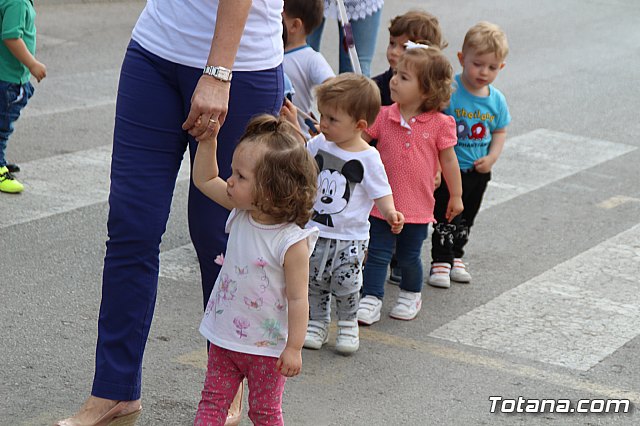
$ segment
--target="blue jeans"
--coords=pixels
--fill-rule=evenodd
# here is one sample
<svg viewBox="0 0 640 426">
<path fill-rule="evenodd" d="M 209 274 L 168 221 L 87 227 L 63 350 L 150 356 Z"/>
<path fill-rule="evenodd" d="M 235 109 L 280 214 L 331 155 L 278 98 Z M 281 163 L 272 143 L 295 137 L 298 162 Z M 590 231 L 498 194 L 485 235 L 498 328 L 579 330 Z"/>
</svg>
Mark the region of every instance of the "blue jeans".
<svg viewBox="0 0 640 426">
<path fill-rule="evenodd" d="M 122 65 L 116 107 L 107 229 L 108 237 L 104 262 L 101 306 L 99 315 L 95 373 L 91 395 L 114 400 L 135 400 L 140 397 L 143 355 L 155 307 L 159 268 L 159 246 L 168 218 L 177 175 L 185 150 L 189 146 L 192 162 L 197 142 L 180 128 L 190 109 L 192 94 L 203 70 L 170 62 L 147 51 L 131 40 Z M 228 116 L 219 134 L 218 158 L 221 177 L 229 177 L 232 153 L 248 122 L 255 115 L 261 113 L 277 114 L 283 101 L 283 78 L 282 65 L 272 69 L 253 72 L 235 72 L 230 91 Z M 200 262 L 203 292 L 203 308 L 211 292 L 220 267 L 211 260 L 226 250 L 227 235 L 223 232 L 229 212 L 205 196 L 191 184 L 189 190 L 188 215 L 190 234 Z"/>
<path fill-rule="evenodd" d="M 356 48 L 363 75 L 369 77 L 372 59 L 375 52 L 378 31 L 381 19 L 382 12 L 382 8 L 376 12 L 368 16 L 363 19 L 351 21 L 351 25 Z M 338 23 L 338 29 L 340 37 L 339 44 L 339 73 L 348 72 L 353 71 L 347 50 L 344 47 L 344 35 Z M 325 20 L 323 20 L 320 26 L 312 33 L 307 38 L 307 42 L 314 50 L 319 51 Z"/>
<path fill-rule="evenodd" d="M 397 260 L 402 276 L 399 289 L 410 292 L 421 292 L 423 285 L 423 271 L 421 255 L 422 245 L 428 234 L 428 224 L 405 224 L 400 234 L 393 234 L 390 227 L 386 221 L 371 216 L 369 220 L 371 225 L 368 253 L 363 274 L 363 284 L 362 297 L 370 295 L 382 299 L 384 295 L 384 285 L 386 281 L 387 272 L 392 256 L 395 242 Z"/>
<path fill-rule="evenodd" d="M 21 110 L 27 105 L 28 101 L 32 96 L 35 90 L 31 83 L 20 84 L 0 81 L 0 167 L 6 166 L 5 152 L 9 138 L 14 130 L 14 123 L 18 120 Z"/>
</svg>

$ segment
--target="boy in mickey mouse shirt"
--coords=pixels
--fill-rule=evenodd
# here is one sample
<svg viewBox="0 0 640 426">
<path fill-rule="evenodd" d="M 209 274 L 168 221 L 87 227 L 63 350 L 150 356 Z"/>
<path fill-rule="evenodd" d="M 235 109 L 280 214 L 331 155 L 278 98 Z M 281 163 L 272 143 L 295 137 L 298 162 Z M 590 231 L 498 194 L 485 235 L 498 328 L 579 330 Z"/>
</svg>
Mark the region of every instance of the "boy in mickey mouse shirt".
<svg viewBox="0 0 640 426">
<path fill-rule="evenodd" d="M 319 166 L 318 193 L 314 207 L 314 213 L 308 225 L 319 228 L 320 236 L 310 260 L 310 272 L 309 295 L 310 317 L 304 347 L 319 350 L 328 339 L 331 296 L 335 297 L 338 317 L 338 331 L 336 350 L 343 354 L 351 354 L 359 349 L 359 334 L 357 317 L 362 281 L 362 268 L 369 237 L 369 216 L 374 203 L 384 216 L 394 232 L 400 232 L 404 223 L 404 216 L 396 210 L 385 170 L 378 151 L 362 139 L 362 132 L 374 122 L 380 108 L 380 93 L 375 83 L 369 78 L 351 73 L 343 73 L 319 85 L 316 90 L 318 109 L 321 115 L 319 128 L 321 133 L 308 142 L 307 147 Z"/>
</svg>

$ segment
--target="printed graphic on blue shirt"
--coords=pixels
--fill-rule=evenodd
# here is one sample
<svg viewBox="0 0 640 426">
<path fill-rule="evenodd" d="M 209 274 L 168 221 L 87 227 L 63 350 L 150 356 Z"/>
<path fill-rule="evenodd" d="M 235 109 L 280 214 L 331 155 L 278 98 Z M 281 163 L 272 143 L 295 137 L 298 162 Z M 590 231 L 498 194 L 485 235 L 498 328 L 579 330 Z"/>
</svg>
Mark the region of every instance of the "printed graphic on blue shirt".
<svg viewBox="0 0 640 426">
<path fill-rule="evenodd" d="M 452 95 L 450 104 L 444 112 L 454 117 L 456 121 L 458 144 L 454 147 L 461 170 L 473 169 L 474 161 L 488 154 L 493 132 L 507 126 L 511 120 L 507 104 L 504 95 L 497 89 L 490 85 L 490 94 L 486 97 L 478 97 L 471 94 L 465 89 L 460 79 L 460 75 L 457 75 L 454 82 L 454 91 Z"/>
</svg>

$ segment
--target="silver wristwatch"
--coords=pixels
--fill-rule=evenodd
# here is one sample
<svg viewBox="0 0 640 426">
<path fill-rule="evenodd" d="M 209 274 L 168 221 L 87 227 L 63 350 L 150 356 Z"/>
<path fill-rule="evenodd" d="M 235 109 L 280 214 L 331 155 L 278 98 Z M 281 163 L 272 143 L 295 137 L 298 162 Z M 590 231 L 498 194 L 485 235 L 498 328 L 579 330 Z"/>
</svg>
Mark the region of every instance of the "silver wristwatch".
<svg viewBox="0 0 640 426">
<path fill-rule="evenodd" d="M 224 82 L 230 82 L 232 78 L 232 71 L 224 67 L 208 65 L 204 68 L 203 73 Z"/>
</svg>

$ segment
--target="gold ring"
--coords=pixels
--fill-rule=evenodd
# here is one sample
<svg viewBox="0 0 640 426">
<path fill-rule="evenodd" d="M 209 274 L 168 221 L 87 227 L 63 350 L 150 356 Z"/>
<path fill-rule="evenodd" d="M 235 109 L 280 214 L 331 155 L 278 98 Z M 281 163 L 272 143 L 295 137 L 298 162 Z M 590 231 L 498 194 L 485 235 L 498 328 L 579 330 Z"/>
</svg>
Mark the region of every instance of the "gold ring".
<svg viewBox="0 0 640 426">
<path fill-rule="evenodd" d="M 210 123 L 214 124 L 218 122 L 216 119 L 210 118 L 209 121 Z"/>
</svg>

